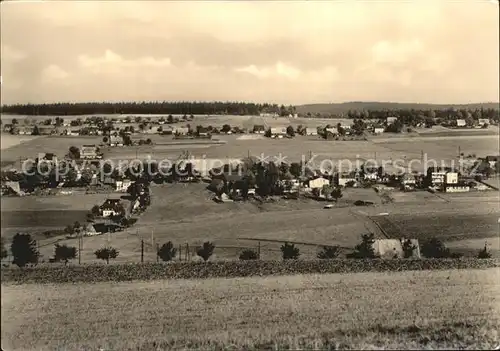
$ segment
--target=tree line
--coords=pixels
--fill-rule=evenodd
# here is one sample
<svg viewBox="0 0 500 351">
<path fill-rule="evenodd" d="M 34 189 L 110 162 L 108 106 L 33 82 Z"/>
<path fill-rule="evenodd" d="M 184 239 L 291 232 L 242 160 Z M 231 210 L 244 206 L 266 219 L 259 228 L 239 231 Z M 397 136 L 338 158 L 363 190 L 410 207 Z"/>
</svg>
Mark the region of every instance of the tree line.
<svg viewBox="0 0 500 351">
<path fill-rule="evenodd" d="M 29 264 L 37 264 L 40 256 L 35 240 L 28 234 L 17 233 L 13 238 L 10 250 L 13 257 L 12 263 L 20 267 L 24 267 Z M 380 259 L 374 248 L 375 237 L 373 233 L 362 235 L 360 243 L 355 246 L 354 250 L 345 256 L 349 259 Z M 461 258 L 461 254 L 451 252 L 438 238 L 432 238 L 422 244 L 421 251 L 422 255 L 427 258 Z M 78 253 L 77 248 L 56 243 L 54 249 L 54 256 L 49 262 L 62 262 L 66 264 L 77 257 Z M 164 262 L 173 261 L 178 253 L 173 243 L 170 241 L 157 248 L 156 255 Z M 315 256 L 319 259 L 338 259 L 341 253 L 341 248 L 337 246 L 322 246 Z M 280 248 L 282 259 L 287 260 L 293 260 L 300 258 L 300 249 L 293 244 L 286 242 Z M 95 256 L 109 264 L 110 259 L 116 259 L 120 252 L 114 247 L 104 247 L 93 252 Z M 197 248 L 196 255 L 207 262 L 214 253 L 216 246 L 211 242 L 207 241 Z M 250 249 L 244 249 L 239 256 L 239 260 L 255 260 L 260 259 L 260 252 Z M 413 257 L 416 246 L 412 245 L 410 241 L 406 239 L 403 243 L 403 258 L 409 259 Z M 477 253 L 476 258 L 481 259 L 488 259 L 492 256 L 486 245 Z M 2 237 L 1 248 L 1 258 L 6 259 L 9 255 Z"/>
<path fill-rule="evenodd" d="M 263 103 L 233 102 L 194 102 L 180 101 L 178 102 L 119 102 L 115 103 L 109 102 L 67 103 L 35 104 L 20 104 L 6 105 L 1 107 L 0 112 L 6 114 L 33 115 L 78 115 L 101 114 L 182 114 L 215 115 L 219 114 L 240 115 L 257 115 L 261 113 L 277 113 L 281 115 L 287 115 L 296 111 L 295 107 L 275 104 Z"/>
</svg>

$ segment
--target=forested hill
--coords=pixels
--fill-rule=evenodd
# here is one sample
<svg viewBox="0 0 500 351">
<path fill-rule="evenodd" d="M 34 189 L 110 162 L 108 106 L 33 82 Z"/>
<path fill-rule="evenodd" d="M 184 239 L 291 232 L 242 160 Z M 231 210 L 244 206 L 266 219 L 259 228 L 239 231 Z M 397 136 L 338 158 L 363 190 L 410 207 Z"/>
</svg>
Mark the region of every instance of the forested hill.
<svg viewBox="0 0 500 351">
<path fill-rule="evenodd" d="M 430 104 L 408 103 L 380 102 L 347 102 L 343 103 L 321 104 L 307 104 L 297 106 L 297 113 L 304 114 L 310 113 L 314 115 L 317 114 L 344 114 L 350 111 L 374 110 L 378 111 L 385 110 L 409 110 L 413 109 L 418 110 L 446 110 L 451 108 L 471 110 L 482 109 L 499 109 L 499 103 L 486 103 L 464 104 Z"/>
<path fill-rule="evenodd" d="M 262 104 L 241 102 L 158 102 L 99 102 L 77 103 L 30 104 L 5 105 L 0 108 L 0 112 L 4 114 L 33 115 L 80 115 L 103 114 L 165 114 L 210 115 L 220 114 L 237 115 L 257 115 L 264 112 L 269 113 L 278 113 L 283 115 L 287 115 L 294 112 L 294 108 L 291 106 L 286 107 L 282 105 L 263 103 Z"/>
</svg>

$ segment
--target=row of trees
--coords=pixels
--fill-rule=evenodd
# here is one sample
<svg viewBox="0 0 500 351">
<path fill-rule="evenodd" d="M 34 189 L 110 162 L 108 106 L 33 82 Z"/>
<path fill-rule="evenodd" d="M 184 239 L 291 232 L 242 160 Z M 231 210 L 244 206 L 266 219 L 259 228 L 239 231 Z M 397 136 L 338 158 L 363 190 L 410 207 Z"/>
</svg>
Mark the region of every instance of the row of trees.
<svg viewBox="0 0 500 351">
<path fill-rule="evenodd" d="M 279 106 L 276 104 L 262 103 L 264 104 L 240 102 L 194 102 L 181 101 L 177 102 L 120 102 L 116 103 L 106 102 L 72 103 L 36 104 L 20 104 L 1 106 L 1 113 L 9 114 L 32 115 L 77 115 L 100 114 L 198 114 L 202 115 L 213 114 L 256 115 L 262 112 L 277 113 L 284 115 L 295 111 L 294 107 Z"/>
<path fill-rule="evenodd" d="M 23 267 L 29 264 L 37 264 L 40 255 L 37 248 L 36 243 L 29 234 L 16 234 L 12 240 L 11 251 L 13 258 L 13 264 Z M 421 248 L 422 255 L 427 258 L 458 258 L 462 256 L 451 252 L 438 238 L 432 238 L 424 243 Z M 373 234 L 364 234 L 360 243 L 354 247 L 354 251 L 345 256 L 350 259 L 374 259 L 379 258 L 374 249 L 374 245 L 375 239 Z M 63 262 L 66 264 L 71 260 L 76 258 L 78 253 L 76 248 L 65 245 L 56 244 L 55 245 L 53 262 Z M 161 246 L 157 252 L 158 257 L 165 262 L 173 261 L 177 254 L 177 250 L 172 242 L 170 241 Z M 300 258 L 300 249 L 293 244 L 285 242 L 280 248 L 283 260 L 296 259 Z M 323 246 L 317 254 L 317 259 L 335 259 L 339 257 L 341 253 L 340 247 L 336 246 Z M 116 248 L 110 247 L 104 247 L 94 252 L 95 257 L 107 262 L 118 257 L 119 252 Z M 196 250 L 196 254 L 206 262 L 214 254 L 215 246 L 212 242 L 205 242 Z M 260 252 L 250 249 L 244 249 L 239 256 L 239 260 L 254 260 L 259 259 Z M 409 240 L 403 242 L 403 258 L 411 258 L 416 248 Z M 486 246 L 477 253 L 477 258 L 482 259 L 487 259 L 492 257 Z M 6 258 L 8 254 L 2 237 L 1 248 L 1 253 L 2 259 Z"/>
</svg>

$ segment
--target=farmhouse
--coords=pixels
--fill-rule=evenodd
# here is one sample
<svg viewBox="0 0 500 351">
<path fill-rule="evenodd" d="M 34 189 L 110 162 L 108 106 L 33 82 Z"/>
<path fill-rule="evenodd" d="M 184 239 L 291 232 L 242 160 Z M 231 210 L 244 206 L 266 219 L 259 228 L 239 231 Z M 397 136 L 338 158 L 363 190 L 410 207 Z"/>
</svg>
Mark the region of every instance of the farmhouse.
<svg viewBox="0 0 500 351">
<path fill-rule="evenodd" d="M 457 183 L 448 185 L 446 185 L 444 189 L 446 193 L 464 192 L 468 192 L 470 191 L 470 187 L 468 184 L 464 183 Z"/>
<path fill-rule="evenodd" d="M 315 128 L 307 127 L 305 131 L 305 134 L 308 135 L 318 135 L 318 133 L 317 128 Z"/>
<path fill-rule="evenodd" d="M 116 180 L 114 184 L 116 193 L 117 192 L 126 192 L 129 187 L 132 183 L 132 181 L 128 179 L 124 179 L 126 180 Z"/>
<path fill-rule="evenodd" d="M 500 162 L 500 156 L 486 156 L 485 161 L 489 163 L 490 167 L 494 168 L 499 160 Z"/>
<path fill-rule="evenodd" d="M 388 117 L 387 116 L 386 121 L 388 125 L 392 124 L 397 121 L 398 118 L 396 117 Z"/>
<path fill-rule="evenodd" d="M 355 185 L 357 181 L 357 177 L 356 172 L 351 172 L 349 173 L 341 173 L 337 175 L 338 182 L 338 186 L 342 186 L 345 187 L 349 184 L 351 184 Z"/>
<path fill-rule="evenodd" d="M 178 127 L 174 129 L 173 133 L 177 135 L 187 135 L 189 132 L 189 128 L 187 127 Z"/>
<path fill-rule="evenodd" d="M 482 127 L 482 126 L 487 125 L 491 124 L 490 123 L 489 119 L 479 119 L 478 121 L 478 125 Z"/>
<path fill-rule="evenodd" d="M 338 135 L 339 134 L 338 129 L 339 128 L 333 127 L 327 127 L 329 128 L 325 128 L 325 133 L 328 134 Z"/>
<path fill-rule="evenodd" d="M 263 125 L 254 125 L 253 129 L 253 133 L 258 134 L 265 134 L 265 126 Z"/>
<path fill-rule="evenodd" d="M 457 119 L 456 122 L 457 127 L 465 127 L 466 125 L 466 121 L 463 119 Z"/>
<path fill-rule="evenodd" d="M 271 130 L 271 136 L 274 137 L 282 137 L 286 135 L 286 127 L 272 127 Z"/>
<path fill-rule="evenodd" d="M 104 203 L 104 204 L 100 206 L 100 210 L 102 211 L 102 216 L 105 217 L 115 216 L 121 213 L 123 213 L 123 206 L 121 202 L 121 199 L 107 199 Z"/>
<path fill-rule="evenodd" d="M 456 184 L 458 181 L 458 173 L 453 170 L 452 168 L 448 167 L 429 167 L 427 171 L 427 176 L 430 181 L 432 185 L 437 186 L 448 184 Z"/>
<path fill-rule="evenodd" d="M 123 141 L 121 136 L 115 135 L 111 135 L 109 138 L 110 147 L 111 146 L 123 146 Z"/>
<path fill-rule="evenodd" d="M 311 189 L 320 189 L 325 185 L 330 185 L 330 180 L 325 177 L 319 176 L 315 176 L 315 177 L 306 181 L 306 187 L 310 188 Z"/>
<path fill-rule="evenodd" d="M 376 134 L 382 134 L 384 132 L 384 128 L 382 127 L 376 127 L 373 129 L 373 133 Z"/>
<path fill-rule="evenodd" d="M 80 149 L 80 158 L 83 159 L 93 159 L 97 158 L 97 148 L 95 144 L 90 145 L 90 144 L 86 145 L 82 145 L 82 146 Z"/>
<path fill-rule="evenodd" d="M 373 248 L 376 255 L 378 255 L 383 259 L 404 258 L 404 253 L 403 246 L 406 241 L 410 241 L 408 243 L 414 247 L 411 258 L 421 258 L 419 243 L 417 239 L 377 239 L 373 244 Z"/>
</svg>

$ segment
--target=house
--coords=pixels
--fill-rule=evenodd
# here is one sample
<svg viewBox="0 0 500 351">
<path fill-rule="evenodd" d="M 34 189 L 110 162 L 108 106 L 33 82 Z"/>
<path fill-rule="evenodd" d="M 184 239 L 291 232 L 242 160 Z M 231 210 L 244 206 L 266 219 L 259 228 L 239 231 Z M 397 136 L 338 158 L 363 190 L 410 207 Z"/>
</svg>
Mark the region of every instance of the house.
<svg viewBox="0 0 500 351">
<path fill-rule="evenodd" d="M 83 235 L 86 236 L 92 236 L 101 235 L 102 233 L 103 232 L 98 232 L 93 224 L 90 223 L 86 225 L 83 230 Z"/>
<path fill-rule="evenodd" d="M 427 171 L 427 177 L 433 186 L 438 186 L 446 184 L 456 184 L 458 181 L 458 173 L 453 170 L 452 168 L 448 167 L 429 167 Z"/>
<path fill-rule="evenodd" d="M 325 177 L 319 176 L 315 176 L 314 178 L 310 179 L 306 182 L 306 187 L 310 188 L 311 189 L 322 189 L 324 185 L 330 185 L 330 180 Z"/>
<path fill-rule="evenodd" d="M 500 162 L 500 156 L 486 156 L 485 159 L 485 161 L 489 163 L 490 167 L 494 168 L 496 165 L 499 160 Z"/>
<path fill-rule="evenodd" d="M 403 186 L 415 186 L 416 182 L 416 179 L 414 174 L 408 173 L 406 173 L 402 175 L 399 180 Z"/>
<path fill-rule="evenodd" d="M 325 132 L 326 134 L 331 133 L 329 134 L 337 135 L 339 134 L 338 129 L 337 127 L 327 127 L 329 128 L 325 128 Z"/>
<path fill-rule="evenodd" d="M 337 175 L 337 180 L 338 186 L 346 187 L 349 183 L 356 185 L 357 181 L 357 176 L 356 172 L 351 172 L 349 173 L 342 173 Z"/>
<path fill-rule="evenodd" d="M 79 136 L 80 134 L 80 130 L 71 130 L 69 131 L 68 131 L 67 135 L 74 136 Z"/>
<path fill-rule="evenodd" d="M 482 126 L 487 125 L 491 124 L 490 123 L 489 119 L 479 119 L 478 121 L 478 125 L 482 127 Z"/>
<path fill-rule="evenodd" d="M 384 132 L 384 128 L 382 127 L 376 127 L 373 129 L 373 133 L 376 134 L 382 134 Z"/>
<path fill-rule="evenodd" d="M 387 124 L 390 125 L 397 121 L 398 118 L 396 117 L 387 117 L 386 120 Z"/>
<path fill-rule="evenodd" d="M 23 135 L 31 135 L 33 133 L 33 129 L 35 128 L 28 126 L 17 127 L 18 134 Z"/>
<path fill-rule="evenodd" d="M 123 140 L 121 136 L 115 135 L 111 135 L 109 138 L 110 147 L 111 146 L 123 146 Z"/>
<path fill-rule="evenodd" d="M 414 248 L 412 252 L 412 258 L 421 258 L 419 243 L 417 239 L 376 239 L 373 244 L 373 248 L 375 252 L 380 258 L 385 259 L 404 258 L 404 252 L 403 247 L 405 242 L 408 241 Z"/>
<path fill-rule="evenodd" d="M 318 135 L 318 133 L 317 128 L 315 128 L 307 127 L 305 130 L 305 134 L 308 135 Z"/>
<path fill-rule="evenodd" d="M 104 203 L 104 204 L 100 206 L 100 209 L 102 213 L 102 217 L 108 217 L 115 216 L 121 213 L 123 213 L 123 205 L 121 201 L 121 199 L 107 199 Z"/>
<path fill-rule="evenodd" d="M 457 127 L 464 127 L 466 126 L 466 122 L 465 119 L 457 119 L 456 122 Z"/>
<path fill-rule="evenodd" d="M 148 134 L 157 134 L 159 133 L 158 128 L 159 130 L 159 126 L 149 126 L 149 128 L 145 128 L 143 131 L 143 133 Z"/>
<path fill-rule="evenodd" d="M 189 132 L 189 128 L 187 127 L 178 127 L 174 129 L 173 133 L 177 135 L 187 135 Z"/>
<path fill-rule="evenodd" d="M 263 125 L 254 125 L 253 129 L 253 133 L 258 134 L 265 134 L 265 126 Z"/>
<path fill-rule="evenodd" d="M 7 195 L 12 195 L 23 196 L 24 194 L 25 193 L 21 190 L 19 182 L 15 181 L 6 181 L 2 186 L 2 194 Z"/>
<path fill-rule="evenodd" d="M 286 135 L 286 127 L 272 127 L 271 130 L 271 137 L 282 137 Z"/>
<path fill-rule="evenodd" d="M 10 133 L 13 127 L 13 125 L 11 124 L 5 124 L 3 127 L 3 131 L 7 133 Z"/>
<path fill-rule="evenodd" d="M 449 184 L 451 185 L 446 184 L 444 188 L 445 192 L 449 193 L 454 192 L 452 193 L 459 192 L 468 192 L 470 191 L 470 187 L 468 184 L 464 183 L 456 183 L 454 184 Z"/>
<path fill-rule="evenodd" d="M 115 187 L 115 191 L 118 192 L 126 192 L 129 187 L 132 183 L 132 181 L 128 179 L 124 179 L 126 180 L 116 180 L 114 185 Z"/>
<path fill-rule="evenodd" d="M 93 159 L 97 158 L 97 148 L 95 144 L 90 144 L 86 145 L 82 145 L 82 146 L 80 149 L 80 158 L 83 159 Z"/>
</svg>

